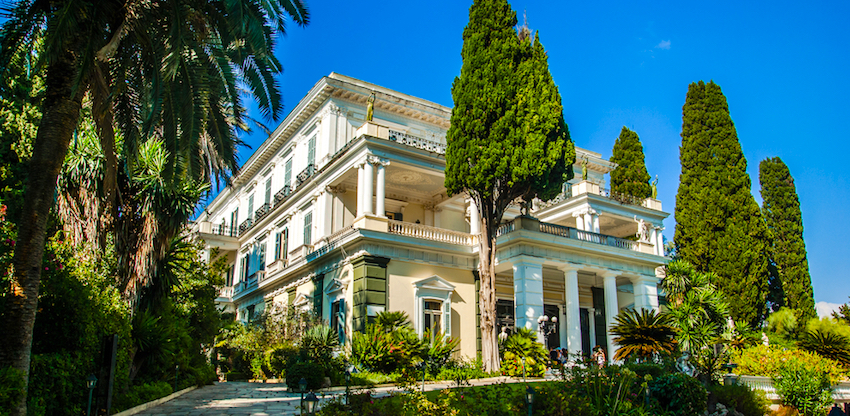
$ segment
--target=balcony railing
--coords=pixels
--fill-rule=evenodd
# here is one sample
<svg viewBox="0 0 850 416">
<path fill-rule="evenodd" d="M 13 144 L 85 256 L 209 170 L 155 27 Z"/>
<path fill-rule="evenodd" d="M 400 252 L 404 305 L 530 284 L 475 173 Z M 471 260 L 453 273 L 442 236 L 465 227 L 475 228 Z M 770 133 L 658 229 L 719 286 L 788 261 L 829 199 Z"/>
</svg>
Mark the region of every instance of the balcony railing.
<svg viewBox="0 0 850 416">
<path fill-rule="evenodd" d="M 291 189 L 290 185 L 285 185 L 283 188 L 274 195 L 274 206 L 276 207 L 283 201 L 291 195 Z"/>
<path fill-rule="evenodd" d="M 255 214 L 254 218 L 257 223 L 271 211 L 271 206 L 269 203 L 265 203 L 259 207 L 255 212 Z"/>
<path fill-rule="evenodd" d="M 253 222 L 252 218 L 248 218 L 240 224 L 239 228 L 239 232 L 240 236 L 242 234 L 248 230 L 253 226 Z"/>
<path fill-rule="evenodd" d="M 629 194 L 621 193 L 609 190 L 610 189 L 600 188 L 600 192 L 599 195 L 606 197 L 621 203 L 626 204 L 638 206 L 643 206 L 645 198 L 640 198 Z"/>
<path fill-rule="evenodd" d="M 588 231 L 579 230 L 575 228 L 540 222 L 540 232 L 578 240 L 591 242 L 597 244 L 637 251 L 638 251 L 638 243 L 634 241 L 592 232 Z"/>
<path fill-rule="evenodd" d="M 212 234 L 221 236 L 234 237 L 238 236 L 237 230 L 233 227 L 228 226 L 224 224 L 215 224 L 207 221 L 203 221 L 198 223 L 198 231 L 201 233 Z"/>
<path fill-rule="evenodd" d="M 242 292 L 255 287 L 258 285 L 257 273 L 253 275 L 249 276 L 247 280 L 241 281 L 237 284 L 234 288 L 233 294 L 235 295 Z"/>
<path fill-rule="evenodd" d="M 234 290 L 233 286 L 225 286 L 220 288 L 219 293 L 219 297 L 226 298 L 231 298 L 233 295 Z"/>
<path fill-rule="evenodd" d="M 389 232 L 395 234 L 403 235 L 407 236 L 452 244 L 465 245 L 470 245 L 474 244 L 474 237 L 472 234 L 413 223 L 392 220 L 388 220 Z"/>
<path fill-rule="evenodd" d="M 442 143 L 428 140 L 390 129 L 388 132 L 388 140 L 409 146 L 436 153 L 441 155 L 445 155 L 447 145 Z"/>
<path fill-rule="evenodd" d="M 320 247 L 310 252 L 306 256 L 306 260 L 309 262 L 314 260 L 322 256 L 337 247 L 337 244 L 347 235 L 355 230 L 352 224 L 333 233 L 325 239 L 326 243 Z"/>
<path fill-rule="evenodd" d="M 297 188 L 315 174 L 316 170 L 316 166 L 314 164 L 310 164 L 296 176 L 296 188 Z"/>
</svg>

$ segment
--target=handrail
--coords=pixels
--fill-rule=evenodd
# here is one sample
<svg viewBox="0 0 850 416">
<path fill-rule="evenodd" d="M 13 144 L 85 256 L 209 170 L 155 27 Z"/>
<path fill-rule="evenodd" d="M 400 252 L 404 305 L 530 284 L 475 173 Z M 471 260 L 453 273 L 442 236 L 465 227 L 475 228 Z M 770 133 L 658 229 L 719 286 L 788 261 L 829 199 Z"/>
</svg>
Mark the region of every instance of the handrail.
<svg viewBox="0 0 850 416">
<path fill-rule="evenodd" d="M 442 155 L 445 155 L 446 151 L 447 145 L 442 143 L 437 142 L 414 136 L 409 134 L 389 129 L 388 132 L 388 140 L 392 141 L 412 147 L 413 147 Z"/>
<path fill-rule="evenodd" d="M 388 229 L 390 233 L 425 239 L 433 241 L 462 245 L 473 245 L 475 242 L 472 234 L 414 223 L 392 220 L 388 220 L 389 227 Z"/>
</svg>

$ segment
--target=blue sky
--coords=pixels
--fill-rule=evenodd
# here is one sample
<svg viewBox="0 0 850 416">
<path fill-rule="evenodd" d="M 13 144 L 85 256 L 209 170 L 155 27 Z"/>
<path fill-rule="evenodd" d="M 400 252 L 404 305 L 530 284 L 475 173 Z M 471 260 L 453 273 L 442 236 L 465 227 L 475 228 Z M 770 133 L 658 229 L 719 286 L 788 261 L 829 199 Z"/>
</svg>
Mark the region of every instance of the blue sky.
<svg viewBox="0 0 850 416">
<path fill-rule="evenodd" d="M 674 226 L 673 213 L 680 169 L 679 158 L 682 107 L 689 82 L 715 80 L 725 93 L 747 161 L 755 197 L 759 203 L 758 163 L 766 157 L 780 156 L 794 175 L 802 207 L 806 243 L 816 300 L 844 304 L 850 294 L 850 205 L 850 175 L 844 165 L 849 156 L 846 124 L 850 116 L 847 73 L 850 66 L 850 31 L 845 21 L 850 14 L 850 2 L 699 2 L 626 1 L 607 2 L 511 1 L 521 23 L 524 12 L 530 28 L 539 32 L 549 57 L 550 69 L 562 96 L 565 114 L 573 140 L 579 146 L 608 156 L 623 124 L 636 131 L 643 142 L 649 174 L 659 176 L 659 195 L 669 216 L 664 237 L 672 239 Z M 451 85 L 461 68 L 462 32 L 468 20 L 469 1 L 307 1 L 312 21 L 305 29 L 291 24 L 276 50 L 285 70 L 280 78 L 287 114 L 322 76 L 337 72 L 452 107 Z M 267 136 L 258 129 L 244 139 L 253 149 L 241 149 L 240 158 L 244 162 Z"/>
</svg>

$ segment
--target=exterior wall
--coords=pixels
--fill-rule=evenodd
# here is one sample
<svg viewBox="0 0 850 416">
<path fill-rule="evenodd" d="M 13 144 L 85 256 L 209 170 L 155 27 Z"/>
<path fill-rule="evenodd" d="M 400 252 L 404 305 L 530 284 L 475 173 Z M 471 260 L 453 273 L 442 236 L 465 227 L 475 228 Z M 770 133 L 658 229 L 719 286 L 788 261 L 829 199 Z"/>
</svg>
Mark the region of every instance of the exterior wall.
<svg viewBox="0 0 850 416">
<path fill-rule="evenodd" d="M 459 354 L 468 359 L 475 359 L 477 353 L 475 336 L 469 336 L 476 332 L 476 294 L 474 276 L 471 270 L 467 270 L 392 260 L 388 265 L 389 285 L 387 310 L 406 312 L 415 323 L 416 315 L 414 288 L 414 283 L 436 275 L 454 285 L 455 289 L 451 297 L 451 337 L 460 339 L 460 345 Z"/>
</svg>

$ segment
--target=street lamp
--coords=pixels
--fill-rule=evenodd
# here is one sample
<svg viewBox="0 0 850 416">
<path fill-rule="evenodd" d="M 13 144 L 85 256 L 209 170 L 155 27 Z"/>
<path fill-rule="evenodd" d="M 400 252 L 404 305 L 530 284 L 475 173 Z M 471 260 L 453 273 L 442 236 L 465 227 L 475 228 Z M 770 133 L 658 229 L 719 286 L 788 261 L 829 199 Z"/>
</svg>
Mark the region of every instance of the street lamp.
<svg viewBox="0 0 850 416">
<path fill-rule="evenodd" d="M 346 369 L 344 375 L 345 375 L 346 391 L 346 406 L 349 406 L 350 389 L 351 373 L 346 364 Z"/>
<path fill-rule="evenodd" d="M 317 409 L 317 405 L 319 400 L 315 394 L 311 391 L 306 398 L 302 399 L 302 408 L 306 407 L 307 415 L 314 415 Z"/>
<path fill-rule="evenodd" d="M 301 413 L 303 416 L 304 406 L 304 394 L 306 390 L 307 386 L 307 382 L 305 378 L 302 377 L 299 381 L 298 384 L 301 395 Z"/>
<path fill-rule="evenodd" d="M 91 415 L 90 414 L 93 392 L 96 386 L 97 380 L 96 376 L 94 374 L 90 374 L 86 380 L 86 385 L 89 391 L 88 400 L 87 412 L 87 416 Z"/>
<path fill-rule="evenodd" d="M 548 351 L 548 336 L 552 334 L 555 330 L 557 326 L 558 318 L 555 316 L 551 317 L 551 321 L 547 315 L 543 315 L 538 318 L 538 330 L 541 334 L 544 341 L 544 345 Z"/>
<path fill-rule="evenodd" d="M 528 384 L 526 390 L 526 394 L 527 410 L 528 416 L 532 416 L 532 407 L 534 398 L 535 390 L 529 385 Z"/>
</svg>

